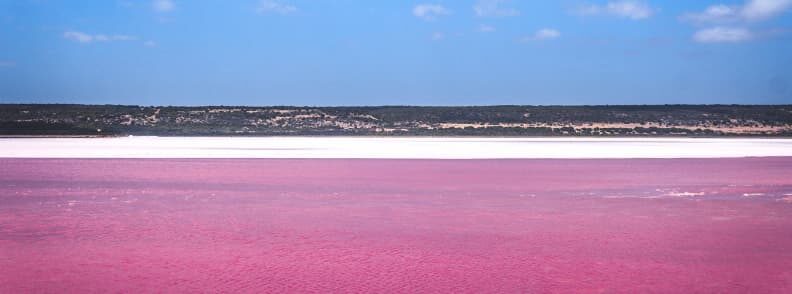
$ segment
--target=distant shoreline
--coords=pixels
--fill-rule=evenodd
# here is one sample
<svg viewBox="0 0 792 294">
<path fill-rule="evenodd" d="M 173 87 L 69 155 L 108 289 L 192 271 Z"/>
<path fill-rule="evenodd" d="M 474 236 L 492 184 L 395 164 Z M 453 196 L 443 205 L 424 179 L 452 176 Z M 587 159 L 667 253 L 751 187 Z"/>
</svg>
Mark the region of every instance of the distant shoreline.
<svg viewBox="0 0 792 294">
<path fill-rule="evenodd" d="M 455 107 L 412 106 L 316 107 L 277 106 L 268 107 L 222 106 L 180 107 L 55 104 L 0 104 L 0 136 L 7 137 L 43 136 L 48 137 L 93 137 L 144 136 L 179 137 L 189 136 L 260 137 L 303 136 L 408 137 L 513 137 L 526 138 L 549 137 L 582 137 L 629 138 L 656 137 L 699 138 L 733 137 L 737 138 L 792 137 L 792 105 L 672 105 L 524 106 L 516 105 Z"/>
<path fill-rule="evenodd" d="M 445 138 L 466 139 L 474 138 L 495 139 L 569 139 L 573 140 L 580 139 L 623 139 L 642 140 L 665 139 L 719 139 L 730 140 L 753 139 L 761 140 L 784 139 L 792 140 L 792 135 L 788 136 L 737 135 L 725 136 L 639 136 L 539 136 L 486 136 L 466 135 L 444 136 L 417 136 L 401 135 L 397 136 L 391 135 L 200 135 L 196 136 L 184 135 L 0 135 L 0 139 L 101 139 L 124 138 L 230 138 L 253 139 L 292 138 L 337 138 L 402 139 L 430 139 L 434 138 L 439 139 Z"/>
</svg>

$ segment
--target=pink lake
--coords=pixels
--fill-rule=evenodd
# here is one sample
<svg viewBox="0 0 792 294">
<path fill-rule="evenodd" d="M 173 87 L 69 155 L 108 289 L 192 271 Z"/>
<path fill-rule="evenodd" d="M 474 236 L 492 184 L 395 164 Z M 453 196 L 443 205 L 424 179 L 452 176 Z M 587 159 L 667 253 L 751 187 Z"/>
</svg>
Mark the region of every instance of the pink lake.
<svg viewBox="0 0 792 294">
<path fill-rule="evenodd" d="M 581 292 L 586 293 L 709 292 L 792 293 L 792 158 L 788 157 L 728 159 L 496 160 L 246 160 L 194 159 L 176 160 L 0 159 L 0 293 L 215 292 L 364 292 L 369 293 L 458 292 Z"/>
</svg>

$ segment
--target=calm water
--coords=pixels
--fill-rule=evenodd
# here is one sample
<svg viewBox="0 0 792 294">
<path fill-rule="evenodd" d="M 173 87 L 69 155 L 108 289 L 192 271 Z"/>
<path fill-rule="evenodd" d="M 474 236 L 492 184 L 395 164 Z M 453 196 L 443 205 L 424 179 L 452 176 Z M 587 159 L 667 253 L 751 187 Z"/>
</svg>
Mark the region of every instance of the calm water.
<svg viewBox="0 0 792 294">
<path fill-rule="evenodd" d="M 791 292 L 792 283 L 792 157 L 735 159 L 585 160 L 168 160 L 0 159 L 0 292 L 274 292 L 534 292 L 538 291 L 621 292 Z"/>
</svg>

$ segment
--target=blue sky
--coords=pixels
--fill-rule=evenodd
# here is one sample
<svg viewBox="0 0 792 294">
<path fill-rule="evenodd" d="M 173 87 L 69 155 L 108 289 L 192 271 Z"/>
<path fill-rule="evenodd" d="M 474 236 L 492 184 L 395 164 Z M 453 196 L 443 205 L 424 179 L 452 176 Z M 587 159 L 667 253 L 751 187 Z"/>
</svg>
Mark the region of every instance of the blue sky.
<svg viewBox="0 0 792 294">
<path fill-rule="evenodd" d="M 506 1 L 486 0 L 454 1 L 254 0 L 227 1 L 213 0 L 0 0 L 0 103 L 76 103 L 164 105 L 368 105 L 616 104 L 717 103 L 792 104 L 792 0 L 684 1 Z"/>
</svg>

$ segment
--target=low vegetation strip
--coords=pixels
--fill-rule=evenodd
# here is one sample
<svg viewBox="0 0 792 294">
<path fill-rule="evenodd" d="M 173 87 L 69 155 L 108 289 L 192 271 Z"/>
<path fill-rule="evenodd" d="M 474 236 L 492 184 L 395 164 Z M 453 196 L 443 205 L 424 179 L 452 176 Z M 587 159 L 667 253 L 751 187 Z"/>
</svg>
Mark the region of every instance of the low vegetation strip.
<svg viewBox="0 0 792 294">
<path fill-rule="evenodd" d="M 13 136 L 40 135 L 63 136 L 75 135 L 96 136 L 150 135 L 165 136 L 313 136 L 320 135 L 355 136 L 643 136 L 655 137 L 670 136 L 684 137 L 750 136 L 792 137 L 792 105 L 657 105 L 635 106 L 490 106 L 444 107 L 393 106 L 371 107 L 302 107 L 280 106 L 265 107 L 213 106 L 177 107 L 53 104 L 0 104 L 0 135 Z"/>
</svg>

